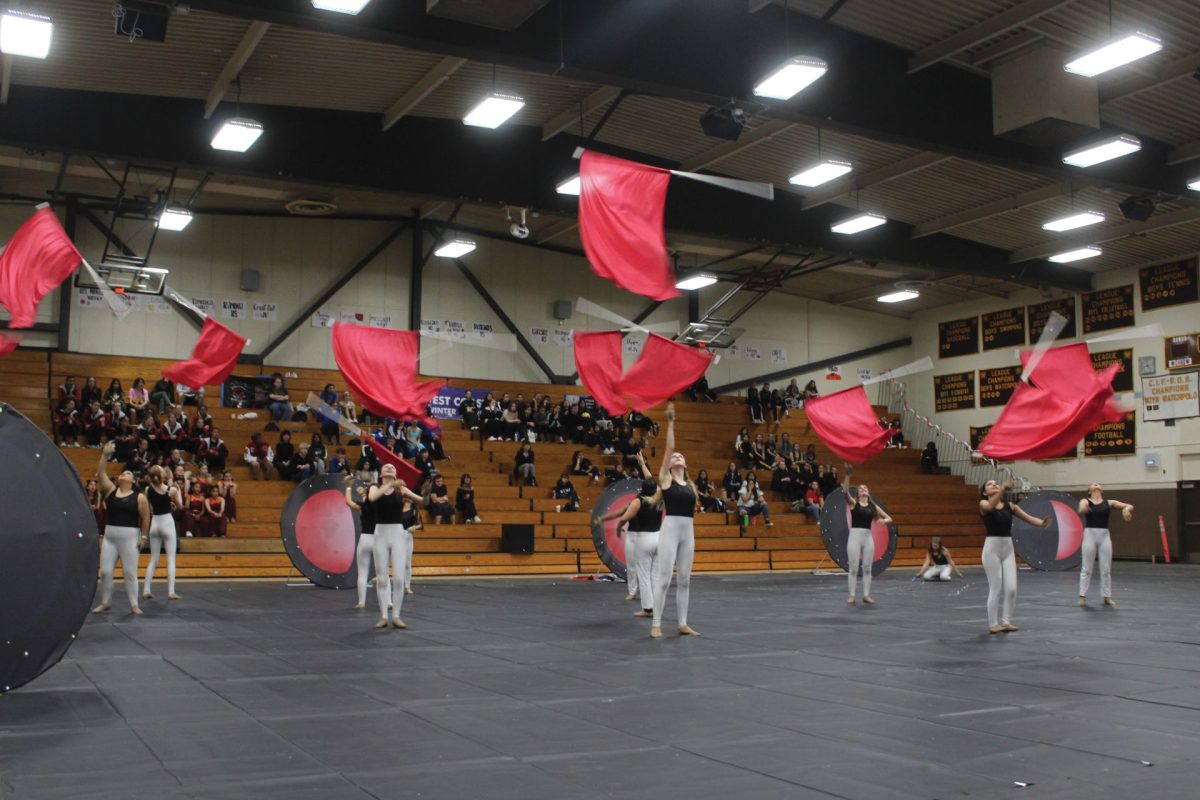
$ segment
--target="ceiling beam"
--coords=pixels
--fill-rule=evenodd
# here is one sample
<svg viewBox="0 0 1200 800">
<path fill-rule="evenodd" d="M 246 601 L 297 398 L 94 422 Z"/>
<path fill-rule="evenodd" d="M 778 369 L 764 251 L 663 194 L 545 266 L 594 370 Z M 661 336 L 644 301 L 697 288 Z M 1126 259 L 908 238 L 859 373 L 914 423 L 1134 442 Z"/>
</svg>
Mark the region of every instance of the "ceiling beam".
<svg viewBox="0 0 1200 800">
<path fill-rule="evenodd" d="M 1000 199 L 987 204 L 956 212 L 915 225 L 912 234 L 913 238 L 920 238 L 984 220 L 1070 194 L 1071 186 L 1067 183 L 1058 183 Z"/>
<path fill-rule="evenodd" d="M 1056 253 L 1148 233 L 1154 231 L 1200 221 L 1200 209 L 1185 208 L 1172 212 L 1156 215 L 1145 221 L 1133 221 L 1118 225 L 1106 227 L 1094 226 L 1078 233 L 1016 250 L 1010 254 L 1010 263 L 1017 263 L 1034 259 L 1045 258 Z"/>
<path fill-rule="evenodd" d="M 1019 4 L 920 50 L 909 59 L 908 70 L 910 74 L 924 69 L 970 48 L 988 41 L 1008 31 L 1021 26 L 1060 7 L 1067 5 L 1072 0 L 1026 0 Z"/>
<path fill-rule="evenodd" d="M 225 66 L 216 79 L 206 98 L 204 118 L 209 120 L 231 86 L 238 77 L 271 25 L 266 22 L 255 20 L 250 24 L 238 45 L 235 48 Z"/>
<path fill-rule="evenodd" d="M 682 163 L 680 169 L 684 171 L 696 171 L 708 167 L 743 151 L 761 142 L 767 141 L 797 126 L 793 123 L 772 118 L 740 136 L 737 141 L 726 142 Z"/>
<path fill-rule="evenodd" d="M 386 110 L 382 118 L 382 130 L 386 132 L 466 63 L 468 59 L 448 56 L 443 58 Z"/>
<path fill-rule="evenodd" d="M 948 160 L 952 157 L 937 153 L 923 152 L 857 176 L 853 175 L 831 183 L 828 187 L 812 191 L 804 195 L 802 209 L 809 210 L 869 187 L 886 183 L 909 175 Z"/>
<path fill-rule="evenodd" d="M 1039 32 L 1031 30 L 1024 30 L 1019 33 L 1003 39 L 981 48 L 971 53 L 967 59 L 968 63 L 975 66 L 984 65 L 1043 40 L 1043 36 Z"/>
<path fill-rule="evenodd" d="M 542 130 L 542 141 L 546 141 L 578 124 L 590 114 L 616 100 L 621 93 L 621 89 L 617 87 L 603 86 L 585 98 L 565 109 L 543 125 Z"/>
<path fill-rule="evenodd" d="M 578 228 L 578 223 L 577 219 L 571 219 L 562 219 L 547 226 L 537 232 L 537 243 L 543 243 L 549 242 Z"/>
<path fill-rule="evenodd" d="M 1200 53 L 1196 53 L 1164 65 L 1153 74 L 1132 77 L 1118 82 L 1102 86 L 1100 90 L 1100 102 L 1105 104 L 1151 90 L 1177 80 L 1191 76 L 1200 68 Z"/>
<path fill-rule="evenodd" d="M 1167 159 L 1167 163 L 1173 165 L 1183 163 L 1195 159 L 1200 158 L 1200 140 L 1180 145 L 1169 152 Z"/>
</svg>

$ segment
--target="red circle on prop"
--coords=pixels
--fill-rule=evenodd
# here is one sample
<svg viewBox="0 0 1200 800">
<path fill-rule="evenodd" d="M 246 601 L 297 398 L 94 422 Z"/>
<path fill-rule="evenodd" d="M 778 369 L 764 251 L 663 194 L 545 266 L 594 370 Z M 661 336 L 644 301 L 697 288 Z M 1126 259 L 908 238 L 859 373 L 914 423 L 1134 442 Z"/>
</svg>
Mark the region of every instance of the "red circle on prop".
<svg viewBox="0 0 1200 800">
<path fill-rule="evenodd" d="M 309 497 L 301 507 L 296 517 L 295 530 L 296 542 L 300 549 L 313 565 L 322 570 L 337 574 L 347 572 L 354 563 L 356 544 L 354 519 L 342 493 L 334 490 L 323 490 Z"/>
</svg>

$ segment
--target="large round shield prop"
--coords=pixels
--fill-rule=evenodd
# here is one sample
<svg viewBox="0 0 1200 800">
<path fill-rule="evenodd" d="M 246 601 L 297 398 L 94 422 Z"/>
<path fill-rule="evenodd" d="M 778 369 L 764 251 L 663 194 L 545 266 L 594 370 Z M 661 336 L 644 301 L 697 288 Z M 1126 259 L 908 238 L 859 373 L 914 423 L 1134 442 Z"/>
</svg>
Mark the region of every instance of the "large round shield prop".
<svg viewBox="0 0 1200 800">
<path fill-rule="evenodd" d="M 1033 568 L 1045 571 L 1070 571 L 1078 569 L 1081 563 L 1081 545 L 1083 537 L 1083 523 L 1077 511 L 1079 501 L 1064 493 L 1055 491 L 1039 491 L 1028 495 L 1018 503 L 1022 510 L 1035 517 L 1051 519 L 1049 528 L 1036 528 L 1014 515 L 1012 530 L 1013 545 L 1017 555 Z"/>
<path fill-rule="evenodd" d="M 345 589 L 355 587 L 357 581 L 356 548 L 361 529 L 359 517 L 345 502 L 346 479 L 343 474 L 314 476 L 299 484 L 286 501 L 280 518 L 281 536 L 286 550 L 294 566 L 316 585 L 328 588 Z"/>
<path fill-rule="evenodd" d="M 57 447 L 37 427 L 9 405 L 0 402 L 0 480 L 5 488 L 0 494 L 0 594 L 0 694 L 26 684 L 58 662 L 68 650 L 87 617 L 96 591 L 99 556 L 97 523 L 82 486 L 79 474 Z"/>
<path fill-rule="evenodd" d="M 845 493 L 839 489 L 826 496 L 820 516 L 820 530 L 827 552 L 842 569 L 848 570 L 847 546 L 850 528 L 850 510 Z M 897 528 L 895 524 L 885 524 L 877 521 L 872 524 L 871 532 L 875 547 L 874 561 L 871 567 L 872 576 L 879 576 L 890 566 L 895 554 L 897 543 Z M 878 497 L 872 496 L 872 500 L 887 513 L 887 507 Z"/>
<path fill-rule="evenodd" d="M 594 546 L 601 560 L 612 573 L 622 579 L 626 579 L 625 538 L 617 536 L 617 519 L 601 523 L 600 518 L 617 509 L 623 509 L 633 500 L 637 498 L 642 481 L 637 479 L 626 479 L 609 485 L 599 497 L 593 510 L 591 529 Z"/>
</svg>

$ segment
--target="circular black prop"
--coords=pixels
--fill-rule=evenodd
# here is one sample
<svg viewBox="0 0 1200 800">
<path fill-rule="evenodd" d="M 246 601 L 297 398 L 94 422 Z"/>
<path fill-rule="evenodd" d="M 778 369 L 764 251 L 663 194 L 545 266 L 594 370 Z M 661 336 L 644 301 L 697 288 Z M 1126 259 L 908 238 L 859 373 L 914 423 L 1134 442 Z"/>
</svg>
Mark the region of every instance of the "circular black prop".
<svg viewBox="0 0 1200 800">
<path fill-rule="evenodd" d="M 346 478 L 343 474 L 315 476 L 304 481 L 288 496 L 280 518 L 281 536 L 286 550 L 294 566 L 315 584 L 326 588 L 345 589 L 355 587 L 357 579 L 356 549 L 361 527 L 359 515 L 345 503 Z"/>
<path fill-rule="evenodd" d="M 1079 501 L 1064 493 L 1056 491 L 1039 491 L 1028 495 L 1018 503 L 1021 509 L 1035 517 L 1051 519 L 1049 528 L 1035 528 L 1016 516 L 1013 520 L 1012 535 L 1015 552 L 1023 561 L 1036 569 L 1044 571 L 1071 571 L 1080 568 L 1083 533 L 1083 523 L 1077 511 Z"/>
<path fill-rule="evenodd" d="M 626 579 L 625 539 L 617 535 L 617 520 L 610 520 L 603 523 L 599 522 L 600 518 L 616 509 L 624 509 L 638 494 L 642 481 L 637 479 L 626 479 L 612 484 L 606 488 L 598 499 L 592 513 L 591 528 L 593 541 L 600 559 L 613 574 L 622 579 Z"/>
<path fill-rule="evenodd" d="M 0 516 L 4 520 L 0 527 L 0 694 L 26 684 L 57 663 L 67 651 L 87 618 L 96 591 L 99 560 L 99 532 L 77 471 L 54 444 L 35 425 L 10 406 L 0 402 Z"/>
<path fill-rule="evenodd" d="M 839 488 L 826 497 L 820 516 L 821 535 L 828 553 L 843 570 L 848 569 L 847 546 L 850 528 L 850 511 L 845 493 Z M 876 521 L 872 526 L 872 535 L 875 545 L 875 558 L 871 570 L 872 576 L 879 576 L 889 567 L 894 557 L 897 545 L 897 528 L 895 524 L 885 524 Z M 888 508 L 879 498 L 872 496 L 873 501 L 886 513 Z"/>
</svg>

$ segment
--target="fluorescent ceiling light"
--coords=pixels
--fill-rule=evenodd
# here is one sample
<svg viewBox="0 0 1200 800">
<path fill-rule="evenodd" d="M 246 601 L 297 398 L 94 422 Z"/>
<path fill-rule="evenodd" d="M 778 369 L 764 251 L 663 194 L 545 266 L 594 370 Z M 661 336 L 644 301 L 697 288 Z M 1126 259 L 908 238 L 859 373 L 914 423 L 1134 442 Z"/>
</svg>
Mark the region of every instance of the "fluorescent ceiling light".
<svg viewBox="0 0 1200 800">
<path fill-rule="evenodd" d="M 1084 211 L 1048 221 L 1042 225 L 1044 230 L 1059 232 L 1067 231 L 1104 222 L 1106 218 L 1103 213 L 1092 211 Z"/>
<path fill-rule="evenodd" d="M 463 122 L 468 125 L 493 129 L 497 128 L 522 109 L 525 103 L 522 97 L 492 93 L 482 101 L 463 118 Z"/>
<path fill-rule="evenodd" d="M 262 125 L 254 120 L 246 118 L 231 118 L 225 122 L 211 141 L 211 145 L 214 149 L 238 152 L 246 152 L 258 139 L 262 134 L 264 130 Z"/>
<path fill-rule="evenodd" d="M 918 298 L 919 292 L 911 290 L 900 290 L 877 297 L 877 301 L 883 303 L 896 303 Z"/>
<path fill-rule="evenodd" d="M 1101 255 L 1102 251 L 1100 248 L 1091 246 L 1068 251 L 1050 256 L 1049 261 L 1057 263 L 1066 263 L 1095 257 Z"/>
<path fill-rule="evenodd" d="M 694 290 L 706 287 L 716 283 L 717 277 L 712 273 L 704 272 L 694 273 L 682 278 L 675 284 L 676 288 L 683 290 Z"/>
<path fill-rule="evenodd" d="M 1200 176 L 1188 181 L 1188 188 L 1195 191 L 1200 191 Z"/>
<path fill-rule="evenodd" d="M 355 15 L 359 13 L 371 0 L 312 0 L 312 4 L 315 9 Z"/>
<path fill-rule="evenodd" d="M 440 257 L 451 258 L 458 258 L 471 252 L 476 249 L 476 245 L 475 241 L 457 239 L 446 243 L 435 250 L 435 255 Z"/>
<path fill-rule="evenodd" d="M 1162 50 L 1162 42 L 1155 37 L 1139 32 L 1135 32 L 1086 53 L 1064 64 L 1065 71 L 1088 77 L 1092 77 L 1132 62 Z"/>
<path fill-rule="evenodd" d="M 1121 135 L 1068 153 L 1063 156 L 1063 162 L 1070 165 L 1084 168 L 1136 152 L 1140 151 L 1142 146 L 1140 140 L 1136 137 L 1128 135 Z"/>
<path fill-rule="evenodd" d="M 556 190 L 559 194 L 570 195 L 581 195 L 581 177 L 577 174 L 557 184 Z"/>
<path fill-rule="evenodd" d="M 852 166 L 849 162 L 834 160 L 825 160 L 794 175 L 789 179 L 789 183 L 810 187 L 816 187 L 852 171 Z"/>
<path fill-rule="evenodd" d="M 20 11 L 6 10 L 0 16 L 0 52 L 8 55 L 21 56 L 44 59 L 48 56 L 52 39 L 53 25 L 49 17 Z"/>
<path fill-rule="evenodd" d="M 161 214 L 158 220 L 158 226 L 160 230 L 175 231 L 182 231 L 191 223 L 193 216 L 189 210 L 182 208 L 174 207 L 167 207 Z"/>
<path fill-rule="evenodd" d="M 863 213 L 840 222 L 830 227 L 832 232 L 843 234 L 854 234 L 885 224 L 888 220 L 884 216 L 872 213 Z"/>
<path fill-rule="evenodd" d="M 824 75 L 828 69 L 827 63 L 821 59 L 804 56 L 798 56 L 789 59 L 765 78 L 755 85 L 753 93 L 758 96 L 782 100 L 788 100 Z"/>
</svg>

